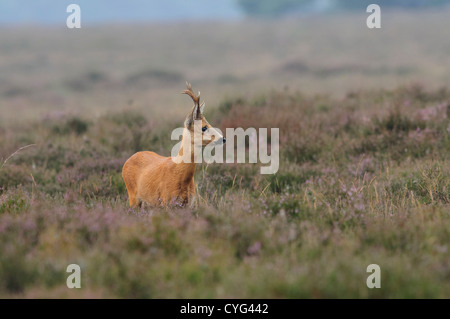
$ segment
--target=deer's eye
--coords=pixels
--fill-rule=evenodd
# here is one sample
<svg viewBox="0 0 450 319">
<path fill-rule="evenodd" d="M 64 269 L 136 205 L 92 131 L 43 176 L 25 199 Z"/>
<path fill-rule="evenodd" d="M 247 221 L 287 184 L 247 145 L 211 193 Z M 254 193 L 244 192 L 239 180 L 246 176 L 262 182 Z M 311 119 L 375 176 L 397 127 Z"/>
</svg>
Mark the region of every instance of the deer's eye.
<svg viewBox="0 0 450 319">
<path fill-rule="evenodd" d="M 202 127 L 202 132 L 205 132 L 208 128 L 209 127 L 206 126 Z"/>
</svg>

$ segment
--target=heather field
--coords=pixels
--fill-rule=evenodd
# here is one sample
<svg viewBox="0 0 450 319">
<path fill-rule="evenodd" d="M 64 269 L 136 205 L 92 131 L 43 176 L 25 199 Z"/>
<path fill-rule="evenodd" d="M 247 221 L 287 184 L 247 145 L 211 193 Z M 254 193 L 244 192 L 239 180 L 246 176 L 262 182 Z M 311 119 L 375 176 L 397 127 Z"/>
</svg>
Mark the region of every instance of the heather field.
<svg viewBox="0 0 450 319">
<path fill-rule="evenodd" d="M 391 13 L 385 20 L 390 32 L 371 33 L 359 25 L 364 17 L 351 15 L 279 21 L 196 24 L 86 28 L 75 34 L 59 28 L 5 28 L 0 31 L 0 275 L 0 298 L 450 298 L 450 101 L 449 42 L 442 42 L 449 25 L 446 12 L 426 12 L 419 16 Z M 168 157 L 175 142 L 169 139 L 173 129 L 181 126 L 192 101 L 179 93 L 188 79 L 207 101 L 206 118 L 218 128 L 280 128 L 280 167 L 276 175 L 260 175 L 259 164 L 199 164 L 195 177 L 199 205 L 195 208 L 129 209 L 121 170 L 126 159 L 139 150 L 151 150 Z M 66 266 L 73 263 L 81 265 L 81 289 L 66 288 Z M 381 289 L 369 289 L 366 284 L 368 264 L 378 264 L 381 269 Z"/>
</svg>

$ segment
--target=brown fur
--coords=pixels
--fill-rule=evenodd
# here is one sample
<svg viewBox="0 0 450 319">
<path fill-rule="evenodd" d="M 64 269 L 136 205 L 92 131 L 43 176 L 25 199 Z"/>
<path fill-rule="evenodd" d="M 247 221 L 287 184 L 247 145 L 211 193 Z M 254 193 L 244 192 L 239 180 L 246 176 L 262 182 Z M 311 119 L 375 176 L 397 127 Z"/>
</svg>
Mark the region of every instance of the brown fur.
<svg viewBox="0 0 450 319">
<path fill-rule="evenodd" d="M 196 169 L 196 164 L 193 157 L 194 144 L 193 138 L 189 141 L 183 133 L 183 138 L 180 150 L 177 157 L 182 159 L 183 153 L 183 149 L 187 149 L 190 142 L 191 155 L 191 163 L 178 162 L 171 157 L 163 157 L 153 152 L 147 151 L 139 152 L 130 157 L 123 166 L 122 175 L 125 182 L 129 197 L 129 203 L 131 207 L 141 206 L 142 202 L 155 206 L 162 206 L 175 205 L 184 206 L 188 204 L 192 204 L 195 196 L 194 176 Z M 201 120 L 201 126 L 211 128 L 211 126 L 206 120 L 200 110 L 200 95 L 195 96 L 192 91 L 189 84 L 187 83 L 188 90 L 182 92 L 189 95 L 193 99 L 195 104 L 185 121 L 185 132 L 190 132 L 192 137 L 194 133 L 194 124 L 191 119 Z M 208 137 L 203 136 L 202 143 L 202 147 L 223 137 L 213 135 Z"/>
</svg>

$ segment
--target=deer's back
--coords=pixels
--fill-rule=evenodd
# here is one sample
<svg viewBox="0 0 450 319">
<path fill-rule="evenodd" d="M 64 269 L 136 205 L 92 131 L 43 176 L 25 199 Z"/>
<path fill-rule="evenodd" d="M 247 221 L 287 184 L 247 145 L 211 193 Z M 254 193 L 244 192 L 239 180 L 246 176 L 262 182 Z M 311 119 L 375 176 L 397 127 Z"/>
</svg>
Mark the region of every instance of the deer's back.
<svg viewBox="0 0 450 319">
<path fill-rule="evenodd" d="M 143 151 L 135 154 L 128 159 L 124 165 L 123 170 L 123 177 L 129 192 L 138 199 L 148 203 L 158 205 L 160 201 L 167 202 L 173 197 L 177 197 L 185 193 L 183 197 L 187 197 L 191 190 L 193 182 L 189 183 L 188 188 L 183 192 L 184 187 L 179 183 L 179 179 L 177 175 L 176 165 L 170 157 L 165 157 L 149 151 Z"/>
<path fill-rule="evenodd" d="M 128 159 L 124 165 L 123 169 L 123 173 L 124 179 L 129 179 L 131 178 L 137 182 L 137 179 L 146 172 L 157 171 L 158 169 L 168 158 L 149 151 L 142 151 L 135 154 Z"/>
</svg>

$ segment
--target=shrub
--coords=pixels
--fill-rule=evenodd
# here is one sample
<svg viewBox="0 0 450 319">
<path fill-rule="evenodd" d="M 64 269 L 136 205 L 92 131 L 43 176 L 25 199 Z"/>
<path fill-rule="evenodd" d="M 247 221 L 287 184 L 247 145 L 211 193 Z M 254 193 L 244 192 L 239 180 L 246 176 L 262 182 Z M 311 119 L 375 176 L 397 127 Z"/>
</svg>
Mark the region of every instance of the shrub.
<svg viewBox="0 0 450 319">
<path fill-rule="evenodd" d="M 58 123 L 53 123 L 52 130 L 53 133 L 58 135 L 65 134 L 69 134 L 73 133 L 79 135 L 83 134 L 83 133 L 87 132 L 89 125 L 89 123 L 76 116 L 72 116 L 74 117 L 69 117 L 61 121 L 56 122 Z"/>
<path fill-rule="evenodd" d="M 26 196 L 21 188 L 17 188 L 19 189 L 13 191 L 9 191 L 0 195 L 0 214 L 6 213 L 10 213 L 15 214 L 22 213 L 27 210 L 30 206 L 30 199 Z"/>
</svg>

